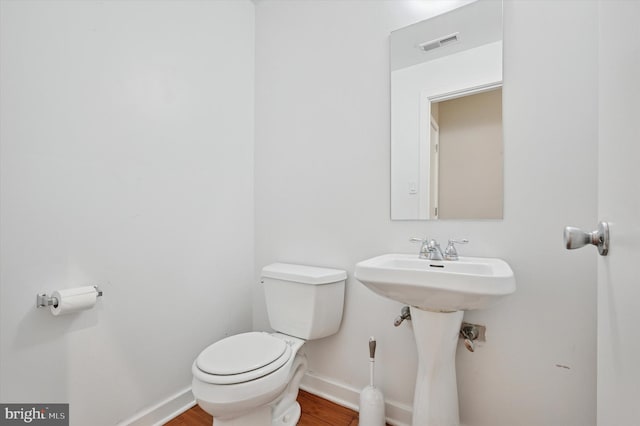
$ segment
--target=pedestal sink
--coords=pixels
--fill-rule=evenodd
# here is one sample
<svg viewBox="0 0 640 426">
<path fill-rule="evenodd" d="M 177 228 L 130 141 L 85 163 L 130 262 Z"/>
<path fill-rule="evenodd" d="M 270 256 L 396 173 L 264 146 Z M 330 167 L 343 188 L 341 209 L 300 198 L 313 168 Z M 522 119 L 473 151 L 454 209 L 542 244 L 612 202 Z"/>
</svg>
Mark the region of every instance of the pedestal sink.
<svg viewBox="0 0 640 426">
<path fill-rule="evenodd" d="M 418 352 L 418 368 L 414 398 L 412 426 L 459 426 L 458 403 L 455 364 L 455 356 L 459 331 L 465 310 L 482 309 L 489 307 L 500 299 L 514 292 L 516 287 L 513 271 L 505 261 L 493 258 L 461 257 L 456 261 L 437 261 L 420 258 L 416 255 L 404 254 L 386 254 L 356 263 L 355 277 L 372 291 L 384 297 L 410 305 L 414 331 Z"/>
</svg>

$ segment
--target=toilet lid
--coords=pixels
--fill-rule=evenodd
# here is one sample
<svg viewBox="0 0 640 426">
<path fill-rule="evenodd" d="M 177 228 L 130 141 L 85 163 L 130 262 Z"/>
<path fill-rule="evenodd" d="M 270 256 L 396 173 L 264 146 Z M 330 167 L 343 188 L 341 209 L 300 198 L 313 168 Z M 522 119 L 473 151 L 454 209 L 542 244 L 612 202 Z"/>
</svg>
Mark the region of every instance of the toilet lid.
<svg viewBox="0 0 640 426">
<path fill-rule="evenodd" d="M 240 374 L 260 369 L 272 363 L 283 356 L 287 348 L 286 342 L 263 332 L 249 332 L 228 337 L 209 346 L 199 355 L 196 361 L 197 367 L 205 373 L 223 376 Z"/>
</svg>

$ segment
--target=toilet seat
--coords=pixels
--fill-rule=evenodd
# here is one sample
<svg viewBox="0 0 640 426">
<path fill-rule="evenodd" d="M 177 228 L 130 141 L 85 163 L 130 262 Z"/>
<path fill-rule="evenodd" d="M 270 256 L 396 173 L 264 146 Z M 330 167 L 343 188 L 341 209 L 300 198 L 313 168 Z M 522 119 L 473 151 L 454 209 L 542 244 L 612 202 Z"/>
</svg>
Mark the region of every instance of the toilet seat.
<svg viewBox="0 0 640 426">
<path fill-rule="evenodd" d="M 267 333 L 257 332 L 249 332 L 228 337 L 213 344 L 203 350 L 196 360 L 195 365 L 199 371 L 198 378 L 207 383 L 224 385 L 248 382 L 270 374 L 282 367 L 291 357 L 291 347 L 285 341 Z"/>
</svg>

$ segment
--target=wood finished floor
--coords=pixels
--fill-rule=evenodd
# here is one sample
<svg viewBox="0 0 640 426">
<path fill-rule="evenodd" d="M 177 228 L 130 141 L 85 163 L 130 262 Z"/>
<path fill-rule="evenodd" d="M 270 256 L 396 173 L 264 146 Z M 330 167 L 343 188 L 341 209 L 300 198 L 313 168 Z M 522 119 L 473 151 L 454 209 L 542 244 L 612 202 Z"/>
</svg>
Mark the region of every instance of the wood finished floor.
<svg viewBox="0 0 640 426">
<path fill-rule="evenodd" d="M 299 426 L 358 426 L 358 413 L 309 393 L 301 390 L 299 393 L 297 400 L 301 406 L 302 412 L 301 417 L 298 423 Z M 197 405 L 164 425 L 166 426 L 212 426 L 212 418 Z"/>
</svg>

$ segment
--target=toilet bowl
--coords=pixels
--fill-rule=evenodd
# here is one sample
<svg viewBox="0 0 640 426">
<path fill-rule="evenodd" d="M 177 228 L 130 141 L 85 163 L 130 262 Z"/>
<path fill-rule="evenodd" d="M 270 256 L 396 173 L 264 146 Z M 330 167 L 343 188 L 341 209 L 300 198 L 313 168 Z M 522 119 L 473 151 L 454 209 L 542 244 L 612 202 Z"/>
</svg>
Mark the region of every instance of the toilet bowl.
<svg viewBox="0 0 640 426">
<path fill-rule="evenodd" d="M 307 366 L 307 360 L 301 349 L 306 340 L 316 339 L 336 333 L 341 322 L 346 272 L 332 269 L 278 263 L 263 268 L 262 275 L 269 318 L 275 333 L 249 332 L 227 337 L 205 348 L 198 356 L 192 366 L 193 379 L 192 392 L 201 408 L 213 416 L 215 426 L 245 426 L 296 425 L 300 416 L 300 406 L 296 401 L 300 382 Z"/>
<path fill-rule="evenodd" d="M 192 387 L 194 395 L 197 395 L 199 405 L 207 412 L 215 416 L 216 426 L 228 424 L 224 421 L 235 419 L 234 426 L 248 424 L 255 425 L 257 413 L 252 412 L 257 408 L 267 405 L 278 405 L 277 418 L 287 413 L 292 420 L 295 416 L 288 412 L 300 410 L 295 405 L 300 380 L 306 368 L 306 357 L 299 352 L 304 340 L 278 333 L 271 334 L 258 332 L 251 332 L 229 337 L 213 344 L 203 351 L 193 363 L 192 370 L 194 377 Z M 262 413 L 264 424 L 271 424 L 271 411 Z M 250 423 L 240 423 L 240 418 L 249 415 Z M 284 421 L 279 421 L 282 425 L 295 424 Z"/>
</svg>

